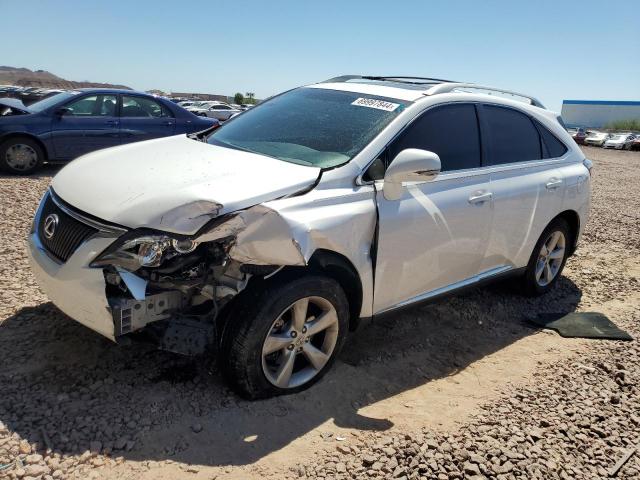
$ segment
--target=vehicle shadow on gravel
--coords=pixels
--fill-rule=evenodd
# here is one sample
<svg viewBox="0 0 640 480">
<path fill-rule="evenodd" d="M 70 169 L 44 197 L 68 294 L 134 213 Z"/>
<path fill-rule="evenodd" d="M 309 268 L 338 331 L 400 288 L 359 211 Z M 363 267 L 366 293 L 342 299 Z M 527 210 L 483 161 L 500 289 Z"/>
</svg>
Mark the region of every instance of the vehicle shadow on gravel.
<svg viewBox="0 0 640 480">
<path fill-rule="evenodd" d="M 69 319 L 50 303 L 24 309 L 0 323 L 0 434 L 3 426 L 42 449 L 50 448 L 66 457 L 92 449 L 134 460 L 168 460 L 204 465 L 244 465 L 254 462 L 329 421 L 338 426 L 381 431 L 393 426 L 387 418 L 369 418 L 358 413 L 358 409 L 452 374 L 536 331 L 526 322 L 527 316 L 541 312 L 572 312 L 580 300 L 581 290 L 564 276 L 555 289 L 544 297 L 531 299 L 516 295 L 504 284 L 480 289 L 368 323 L 349 338 L 338 362 L 322 382 L 301 394 L 256 402 L 244 401 L 229 391 L 218 374 L 208 374 L 198 361 L 189 360 L 143 346 L 117 346 Z"/>
</svg>

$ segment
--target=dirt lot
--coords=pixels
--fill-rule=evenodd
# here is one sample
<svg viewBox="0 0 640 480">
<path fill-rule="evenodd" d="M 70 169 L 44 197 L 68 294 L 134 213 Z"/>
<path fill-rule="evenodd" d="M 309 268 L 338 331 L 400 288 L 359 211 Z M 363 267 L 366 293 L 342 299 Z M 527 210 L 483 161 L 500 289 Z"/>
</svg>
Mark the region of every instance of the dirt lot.
<svg viewBox="0 0 640 480">
<path fill-rule="evenodd" d="M 334 370 L 319 384 L 303 394 L 254 403 L 241 400 L 228 390 L 217 374 L 209 374 L 193 362 L 147 348 L 115 346 L 61 314 L 38 289 L 28 267 L 23 241 L 39 200 L 55 170 L 30 178 L 0 177 L 0 478 L 218 479 L 307 477 L 342 478 L 603 478 L 628 449 L 640 443 L 639 343 L 572 340 L 532 328 L 526 319 L 539 312 L 602 311 L 637 338 L 640 332 L 640 153 L 584 149 L 595 164 L 592 218 L 577 254 L 570 260 L 557 289 L 541 299 L 524 299 L 504 284 L 481 289 L 365 325 L 351 338 Z M 618 478 L 640 478 L 640 454 L 638 450 L 619 471 Z"/>
</svg>

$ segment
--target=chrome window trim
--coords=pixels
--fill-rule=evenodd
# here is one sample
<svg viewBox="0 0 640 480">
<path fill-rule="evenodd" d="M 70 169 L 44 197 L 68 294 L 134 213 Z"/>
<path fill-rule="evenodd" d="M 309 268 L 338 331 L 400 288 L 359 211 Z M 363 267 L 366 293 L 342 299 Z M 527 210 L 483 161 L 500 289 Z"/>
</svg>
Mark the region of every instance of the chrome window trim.
<svg viewBox="0 0 640 480">
<path fill-rule="evenodd" d="M 558 163 L 576 163 L 579 161 L 571 162 L 566 162 L 572 151 L 565 143 L 566 150 L 563 156 L 543 159 L 528 160 L 506 164 L 482 166 L 472 169 L 458 170 L 439 174 L 433 179 L 428 182 L 440 181 L 458 178 L 464 178 L 498 172 L 515 170 L 540 166 L 552 165 Z M 419 112 L 396 133 L 365 166 L 356 177 L 355 184 L 359 186 L 366 185 L 371 185 L 383 180 L 366 181 L 362 178 L 371 165 L 398 137 L 401 134 L 417 119 L 431 109 L 440 106 L 459 103 L 477 105 L 492 105 L 500 107 L 513 109 L 529 117 L 533 121 L 537 120 L 528 113 L 512 106 L 486 101 L 468 101 L 460 100 L 438 103 L 427 107 Z M 412 182 L 415 183 L 426 183 L 424 182 Z"/>
</svg>

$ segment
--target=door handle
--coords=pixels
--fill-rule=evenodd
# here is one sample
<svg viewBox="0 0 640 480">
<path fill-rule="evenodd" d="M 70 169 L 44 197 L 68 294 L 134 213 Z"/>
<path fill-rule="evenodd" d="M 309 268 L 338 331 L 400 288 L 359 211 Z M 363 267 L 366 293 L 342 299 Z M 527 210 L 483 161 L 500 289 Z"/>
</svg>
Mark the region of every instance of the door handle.
<svg viewBox="0 0 640 480">
<path fill-rule="evenodd" d="M 163 124 L 166 126 L 172 126 L 175 124 L 171 121 L 167 121 Z"/>
<path fill-rule="evenodd" d="M 490 192 L 477 192 L 473 194 L 473 195 L 469 197 L 468 202 L 471 204 L 481 204 L 492 199 L 492 193 Z"/>
<path fill-rule="evenodd" d="M 111 126 L 117 126 L 119 122 L 116 120 L 109 120 L 105 122 L 106 125 Z"/>
<path fill-rule="evenodd" d="M 557 189 L 558 188 L 563 184 L 563 180 L 555 178 L 551 178 L 546 184 L 546 189 L 551 190 Z"/>
</svg>

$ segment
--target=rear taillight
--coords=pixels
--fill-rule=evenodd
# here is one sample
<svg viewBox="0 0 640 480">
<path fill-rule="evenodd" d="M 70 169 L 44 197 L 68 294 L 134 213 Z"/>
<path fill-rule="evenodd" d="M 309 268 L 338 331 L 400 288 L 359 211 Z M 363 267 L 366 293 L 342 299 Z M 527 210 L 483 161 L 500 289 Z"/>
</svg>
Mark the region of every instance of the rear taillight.
<svg viewBox="0 0 640 480">
<path fill-rule="evenodd" d="M 593 162 L 590 160 L 585 158 L 583 161 L 583 165 L 587 168 L 588 171 L 590 176 L 592 176 Z"/>
</svg>

